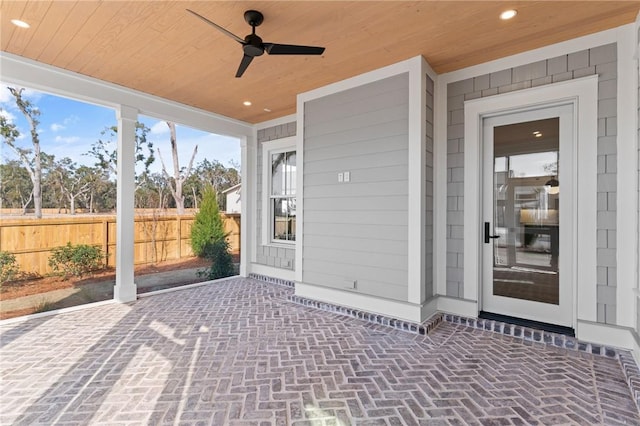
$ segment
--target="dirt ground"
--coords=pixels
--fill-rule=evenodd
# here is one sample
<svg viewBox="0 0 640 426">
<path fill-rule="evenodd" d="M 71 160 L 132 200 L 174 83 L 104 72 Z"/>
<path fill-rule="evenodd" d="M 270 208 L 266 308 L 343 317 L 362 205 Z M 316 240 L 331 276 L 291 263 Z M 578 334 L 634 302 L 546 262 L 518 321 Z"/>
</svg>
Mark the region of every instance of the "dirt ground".
<svg viewBox="0 0 640 426">
<path fill-rule="evenodd" d="M 109 281 L 115 281 L 115 269 L 111 268 L 82 278 L 72 277 L 66 278 L 58 276 L 50 276 L 4 283 L 0 288 L 0 301 L 13 299 L 25 296 L 44 293 L 64 288 L 81 287 L 88 284 L 94 284 L 98 282 Z M 197 268 L 206 268 L 211 263 L 205 259 L 197 258 L 188 258 L 179 260 L 167 261 L 152 265 L 142 265 L 135 268 L 135 275 L 144 275 L 175 270 Z"/>
</svg>

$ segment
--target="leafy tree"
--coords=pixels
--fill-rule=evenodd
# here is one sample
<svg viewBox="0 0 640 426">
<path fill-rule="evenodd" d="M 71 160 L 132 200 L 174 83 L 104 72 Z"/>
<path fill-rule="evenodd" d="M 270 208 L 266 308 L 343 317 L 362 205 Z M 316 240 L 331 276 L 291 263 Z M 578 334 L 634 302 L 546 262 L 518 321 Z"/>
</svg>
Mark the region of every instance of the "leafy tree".
<svg viewBox="0 0 640 426">
<path fill-rule="evenodd" d="M 24 215 L 28 205 L 31 201 L 33 196 L 32 185 L 28 171 L 23 167 L 19 161 L 15 160 L 11 160 L 4 164 L 0 164 L 0 207 L 11 208 L 22 208 Z"/>
<path fill-rule="evenodd" d="M 105 139 L 100 139 L 92 144 L 91 149 L 87 154 L 97 159 L 96 166 L 108 171 L 112 176 L 117 177 L 117 138 L 118 126 L 108 126 L 100 133 Z M 135 127 L 136 131 L 135 142 L 135 158 L 136 168 L 140 163 L 143 167 L 143 171 L 140 176 L 136 175 L 136 180 L 149 171 L 149 167 L 155 160 L 153 144 L 147 137 L 150 130 L 147 126 L 140 122 L 136 122 Z"/>
<path fill-rule="evenodd" d="M 168 187 L 168 183 L 162 174 L 158 173 L 144 173 L 139 180 L 139 185 L 136 190 L 135 199 L 136 207 L 143 208 L 152 208 L 163 209 L 169 207 L 168 202 L 169 191 Z"/>
<path fill-rule="evenodd" d="M 117 190 L 117 186 L 116 182 L 104 178 L 96 182 L 94 189 L 83 197 L 85 205 L 91 212 L 111 212 L 115 210 L 116 206 Z"/>
<path fill-rule="evenodd" d="M 184 207 L 185 197 L 183 193 L 183 187 L 186 180 L 191 173 L 194 159 L 197 153 L 197 146 L 195 146 L 189 163 L 186 169 L 180 168 L 179 161 L 175 123 L 166 121 L 166 123 L 170 130 L 170 140 L 173 164 L 173 176 L 169 176 L 159 148 L 158 153 L 162 166 L 162 173 L 165 179 L 170 183 L 168 187 L 173 197 L 178 215 L 184 214 Z"/>
<path fill-rule="evenodd" d="M 40 142 L 37 127 L 39 123 L 38 118 L 41 112 L 28 100 L 23 98 L 23 94 L 24 88 L 17 89 L 13 87 L 8 87 L 8 90 L 15 99 L 16 105 L 29 123 L 32 148 L 23 148 L 17 145 L 15 141 L 19 138 L 20 133 L 16 126 L 7 119 L 4 114 L 0 114 L 0 134 L 2 135 L 4 143 L 12 149 L 18 156 L 29 174 L 32 184 L 32 194 L 36 219 L 42 217 L 42 176 L 41 153 Z"/>
<path fill-rule="evenodd" d="M 76 214 L 76 200 L 83 195 L 91 192 L 95 185 L 97 180 L 101 178 L 99 170 L 85 166 L 79 166 L 69 158 L 66 157 L 61 160 L 53 163 L 52 169 L 49 173 L 51 174 L 56 185 L 68 203 L 71 216 Z"/>
<path fill-rule="evenodd" d="M 82 178 L 91 182 L 87 191 L 79 193 L 77 197 L 79 204 L 83 206 L 89 213 L 93 213 L 97 210 L 104 211 L 111 211 L 115 209 L 116 201 L 116 183 L 108 179 L 108 173 L 99 167 L 92 167 L 82 166 L 78 171 L 80 175 L 85 176 Z"/>
<path fill-rule="evenodd" d="M 222 191 L 235 185 L 240 182 L 240 175 L 237 164 L 232 163 L 230 167 L 226 167 L 216 159 L 211 161 L 205 159 L 197 165 L 192 176 L 185 185 L 191 197 L 191 205 L 197 208 L 198 197 L 202 197 L 205 186 L 212 186 L 216 192 L 219 208 L 223 210 L 225 198 L 222 195 Z"/>
<path fill-rule="evenodd" d="M 226 239 L 222 239 L 206 244 L 203 256 L 212 262 L 210 267 L 199 273 L 199 275 L 211 280 L 231 276 L 235 274 L 232 256 L 229 252 L 229 243 Z"/>
<path fill-rule="evenodd" d="M 219 211 L 215 192 L 212 186 L 207 186 L 204 190 L 202 202 L 199 210 L 195 217 L 191 230 L 191 244 L 193 251 L 196 256 L 203 257 L 207 254 L 207 245 L 226 239 L 227 235 L 224 230 L 224 226 Z"/>
</svg>

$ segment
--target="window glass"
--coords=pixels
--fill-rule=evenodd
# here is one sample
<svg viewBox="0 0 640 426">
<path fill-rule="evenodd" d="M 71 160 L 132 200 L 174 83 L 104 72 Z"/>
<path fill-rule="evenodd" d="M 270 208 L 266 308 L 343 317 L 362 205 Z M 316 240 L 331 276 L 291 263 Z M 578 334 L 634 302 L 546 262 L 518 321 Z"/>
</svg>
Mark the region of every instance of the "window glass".
<svg viewBox="0 0 640 426">
<path fill-rule="evenodd" d="M 272 217 L 271 220 L 271 227 L 272 231 L 271 238 L 275 241 L 295 241 L 295 218 L 296 214 L 295 207 L 296 183 L 296 155 L 295 151 L 288 151 L 284 152 L 270 153 L 271 167 L 271 184 L 270 197 Z"/>
<path fill-rule="evenodd" d="M 274 206 L 273 224 L 274 234 L 274 240 L 289 241 L 295 241 L 296 215 L 295 200 L 291 198 L 279 198 L 273 200 Z"/>
</svg>

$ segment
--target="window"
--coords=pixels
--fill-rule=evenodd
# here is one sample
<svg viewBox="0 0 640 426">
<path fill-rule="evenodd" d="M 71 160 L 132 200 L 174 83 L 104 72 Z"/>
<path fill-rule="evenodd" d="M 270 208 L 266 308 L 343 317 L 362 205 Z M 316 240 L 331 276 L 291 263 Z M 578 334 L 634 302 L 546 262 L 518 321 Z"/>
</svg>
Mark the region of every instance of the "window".
<svg viewBox="0 0 640 426">
<path fill-rule="evenodd" d="M 263 225 L 265 229 L 263 233 L 265 243 L 295 243 L 296 235 L 296 154 L 293 137 L 280 140 L 263 144 L 263 170 L 264 182 L 263 189 L 266 196 L 262 198 L 265 205 L 263 211 L 268 212 L 268 217 L 263 218 Z"/>
</svg>

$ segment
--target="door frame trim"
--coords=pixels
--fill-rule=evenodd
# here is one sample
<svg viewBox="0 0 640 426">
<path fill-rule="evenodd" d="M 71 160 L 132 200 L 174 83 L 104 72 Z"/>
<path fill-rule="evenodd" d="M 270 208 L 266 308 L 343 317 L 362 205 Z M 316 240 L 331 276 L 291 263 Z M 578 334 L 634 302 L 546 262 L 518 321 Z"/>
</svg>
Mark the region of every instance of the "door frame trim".
<svg viewBox="0 0 640 426">
<path fill-rule="evenodd" d="M 477 308 L 481 310 L 482 262 L 482 160 L 482 141 L 483 119 L 487 117 L 536 109 L 543 107 L 574 103 L 574 113 L 573 120 L 574 140 L 579 142 L 575 151 L 574 166 L 576 188 L 574 200 L 574 211 L 579 212 L 577 227 L 573 243 L 575 249 L 573 255 L 574 282 L 573 291 L 573 325 L 579 320 L 597 321 L 596 257 L 597 253 L 596 235 L 597 223 L 597 106 L 598 76 L 590 76 L 583 78 L 473 100 L 465 102 L 464 153 L 464 298 L 477 301 Z"/>
<path fill-rule="evenodd" d="M 483 152 L 482 209 L 484 223 L 491 222 L 496 229 L 494 213 L 495 207 L 494 165 L 495 149 L 494 130 L 496 126 L 554 118 L 558 118 L 558 137 L 559 169 L 555 176 L 562 182 L 562 194 L 560 198 L 559 221 L 559 245 L 558 271 L 562 271 L 557 304 L 549 303 L 542 303 L 531 300 L 508 297 L 494 294 L 492 290 L 495 283 L 494 244 L 482 244 L 481 253 L 482 284 L 480 291 L 481 310 L 494 313 L 573 328 L 575 325 L 574 308 L 576 281 L 575 276 L 577 265 L 576 253 L 577 241 L 576 153 L 577 149 L 577 139 L 575 135 L 575 122 L 576 104 L 574 100 L 567 100 L 532 109 L 513 113 L 509 112 L 497 115 L 483 116 L 483 138 L 481 143 Z M 515 178 L 511 189 L 519 180 L 532 182 L 535 178 Z M 548 177 L 534 185 L 541 185 Z"/>
</svg>

